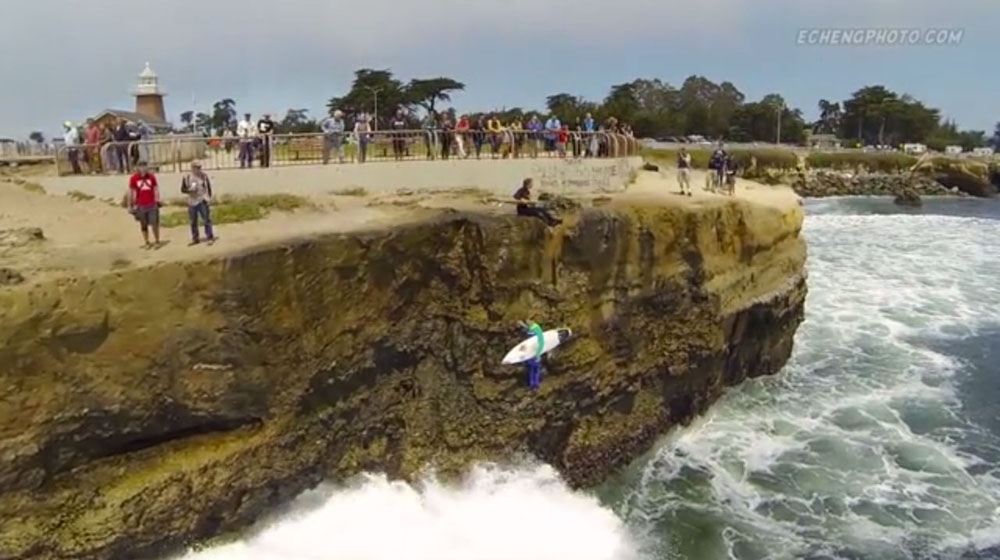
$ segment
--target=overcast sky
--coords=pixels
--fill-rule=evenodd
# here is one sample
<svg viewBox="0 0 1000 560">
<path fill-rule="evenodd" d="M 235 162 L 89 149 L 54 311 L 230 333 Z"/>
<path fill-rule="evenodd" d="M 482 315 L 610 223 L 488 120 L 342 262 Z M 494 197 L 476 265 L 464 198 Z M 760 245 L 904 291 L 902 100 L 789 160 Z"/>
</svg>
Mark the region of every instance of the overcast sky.
<svg viewBox="0 0 1000 560">
<path fill-rule="evenodd" d="M 127 92 L 148 60 L 165 88 L 168 120 L 191 108 L 206 110 L 216 99 L 232 97 L 240 112 L 283 114 L 291 106 L 321 113 L 328 98 L 345 92 L 357 67 L 389 68 L 400 78 L 447 76 L 465 82 L 467 89 L 453 99 L 459 111 L 517 106 L 542 107 L 547 94 L 566 92 L 600 100 L 610 85 L 640 77 L 659 78 L 677 86 L 690 74 L 701 74 L 715 81 L 730 80 L 752 100 L 774 91 L 815 119 L 818 99 L 842 100 L 863 85 L 879 83 L 922 99 L 965 127 L 991 131 L 1000 114 L 1000 74 L 995 60 L 1000 46 L 1000 0 L 472 0 L 280 0 L 3 0 L 0 34 L 0 136 L 25 137 L 32 129 L 52 134 L 63 120 L 80 120 L 105 108 L 133 109 L 134 102 Z M 799 29 L 823 27 L 964 28 L 959 46 L 802 46 L 795 44 Z"/>
</svg>

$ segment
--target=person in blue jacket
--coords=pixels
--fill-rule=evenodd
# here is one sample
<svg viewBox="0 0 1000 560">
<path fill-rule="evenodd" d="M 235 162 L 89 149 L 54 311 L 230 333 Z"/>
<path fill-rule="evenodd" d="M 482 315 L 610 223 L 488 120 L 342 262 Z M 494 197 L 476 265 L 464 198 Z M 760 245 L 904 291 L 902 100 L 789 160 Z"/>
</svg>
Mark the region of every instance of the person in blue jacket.
<svg viewBox="0 0 1000 560">
<path fill-rule="evenodd" d="M 543 331 L 538 323 L 527 321 L 520 321 L 519 324 L 526 334 L 535 336 L 538 341 L 535 356 L 526 362 L 527 368 L 529 389 L 536 390 L 539 388 L 541 379 L 541 356 L 544 350 L 544 336 Z"/>
</svg>

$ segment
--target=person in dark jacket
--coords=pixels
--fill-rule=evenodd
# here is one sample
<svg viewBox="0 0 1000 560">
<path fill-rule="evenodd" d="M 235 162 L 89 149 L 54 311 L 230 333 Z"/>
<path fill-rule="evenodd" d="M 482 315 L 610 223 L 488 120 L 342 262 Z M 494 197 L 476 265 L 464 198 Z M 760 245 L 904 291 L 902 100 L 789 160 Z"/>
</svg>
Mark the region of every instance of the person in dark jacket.
<svg viewBox="0 0 1000 560">
<path fill-rule="evenodd" d="M 543 207 L 530 204 L 531 200 L 531 189 L 534 181 L 530 178 L 525 178 L 521 187 L 515 192 L 514 199 L 521 201 L 517 205 L 517 214 L 521 216 L 535 217 L 540 219 L 545 222 L 549 227 L 561 224 L 562 220 L 553 216 L 549 210 Z"/>
</svg>

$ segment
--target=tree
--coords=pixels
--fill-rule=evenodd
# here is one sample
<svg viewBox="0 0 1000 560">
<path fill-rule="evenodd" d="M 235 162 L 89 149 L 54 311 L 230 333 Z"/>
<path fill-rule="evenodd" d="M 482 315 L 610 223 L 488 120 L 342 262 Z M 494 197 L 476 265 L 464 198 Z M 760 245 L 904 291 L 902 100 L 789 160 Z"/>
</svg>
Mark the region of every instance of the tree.
<svg viewBox="0 0 1000 560">
<path fill-rule="evenodd" d="M 193 131 L 197 131 L 199 133 L 207 135 L 211 135 L 211 117 L 205 113 L 199 112 L 195 114 L 194 119 Z"/>
<path fill-rule="evenodd" d="M 1000 122 L 997 122 L 994 131 L 991 142 L 995 149 L 1000 150 Z"/>
<path fill-rule="evenodd" d="M 343 96 L 331 98 L 327 103 L 327 107 L 331 115 L 336 108 L 342 110 L 346 115 L 355 117 L 362 112 L 374 114 L 375 110 L 375 99 L 377 94 L 378 106 L 377 118 L 385 123 L 397 109 L 411 110 L 413 103 L 401 82 L 393 77 L 391 70 L 358 69 L 350 90 Z"/>
<path fill-rule="evenodd" d="M 230 98 L 225 98 L 214 103 L 211 118 L 211 127 L 220 134 L 223 130 L 235 127 L 237 120 L 237 112 L 235 108 L 235 101 Z"/>
<path fill-rule="evenodd" d="M 308 109 L 288 109 L 285 116 L 276 126 L 277 132 L 285 134 L 290 133 L 301 133 L 316 132 L 320 129 L 317 122 L 307 116 Z"/>
<path fill-rule="evenodd" d="M 442 77 L 427 79 L 412 79 L 405 88 L 404 92 L 409 101 L 422 107 L 429 113 L 435 113 L 435 105 L 437 101 L 447 102 L 451 100 L 449 92 L 465 90 L 464 84 L 450 78 Z"/>
<path fill-rule="evenodd" d="M 30 133 L 29 138 L 32 141 L 38 144 L 43 144 L 45 140 L 44 135 L 41 131 L 34 131 Z"/>
<path fill-rule="evenodd" d="M 184 129 L 189 132 L 193 132 L 193 124 L 194 112 L 189 110 L 181 113 L 180 118 L 182 122 L 185 126 Z"/>
<path fill-rule="evenodd" d="M 588 102 L 581 97 L 565 93 L 553 94 L 546 99 L 546 106 L 550 114 L 554 114 L 561 122 L 567 124 L 575 122 L 578 119 L 582 120 L 588 112 L 593 113 L 596 107 L 595 104 Z"/>
<path fill-rule="evenodd" d="M 839 102 L 831 102 L 825 99 L 821 99 L 818 104 L 820 111 L 820 118 L 813 126 L 813 131 L 822 134 L 835 134 L 839 131 L 842 117 L 841 107 Z"/>
</svg>

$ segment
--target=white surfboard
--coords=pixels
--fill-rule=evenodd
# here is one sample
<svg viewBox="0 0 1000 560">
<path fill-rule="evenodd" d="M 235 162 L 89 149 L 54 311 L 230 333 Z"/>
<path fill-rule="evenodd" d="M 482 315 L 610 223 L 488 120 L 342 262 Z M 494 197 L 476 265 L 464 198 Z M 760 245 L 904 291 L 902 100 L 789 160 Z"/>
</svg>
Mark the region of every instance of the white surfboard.
<svg viewBox="0 0 1000 560">
<path fill-rule="evenodd" d="M 531 336 L 523 341 L 508 352 L 501 363 L 506 364 L 516 364 L 524 362 L 534 357 L 537 351 L 538 342 L 536 336 Z M 572 335 L 571 329 L 566 328 L 543 331 L 544 346 L 542 354 L 547 353 L 569 339 Z"/>
</svg>

